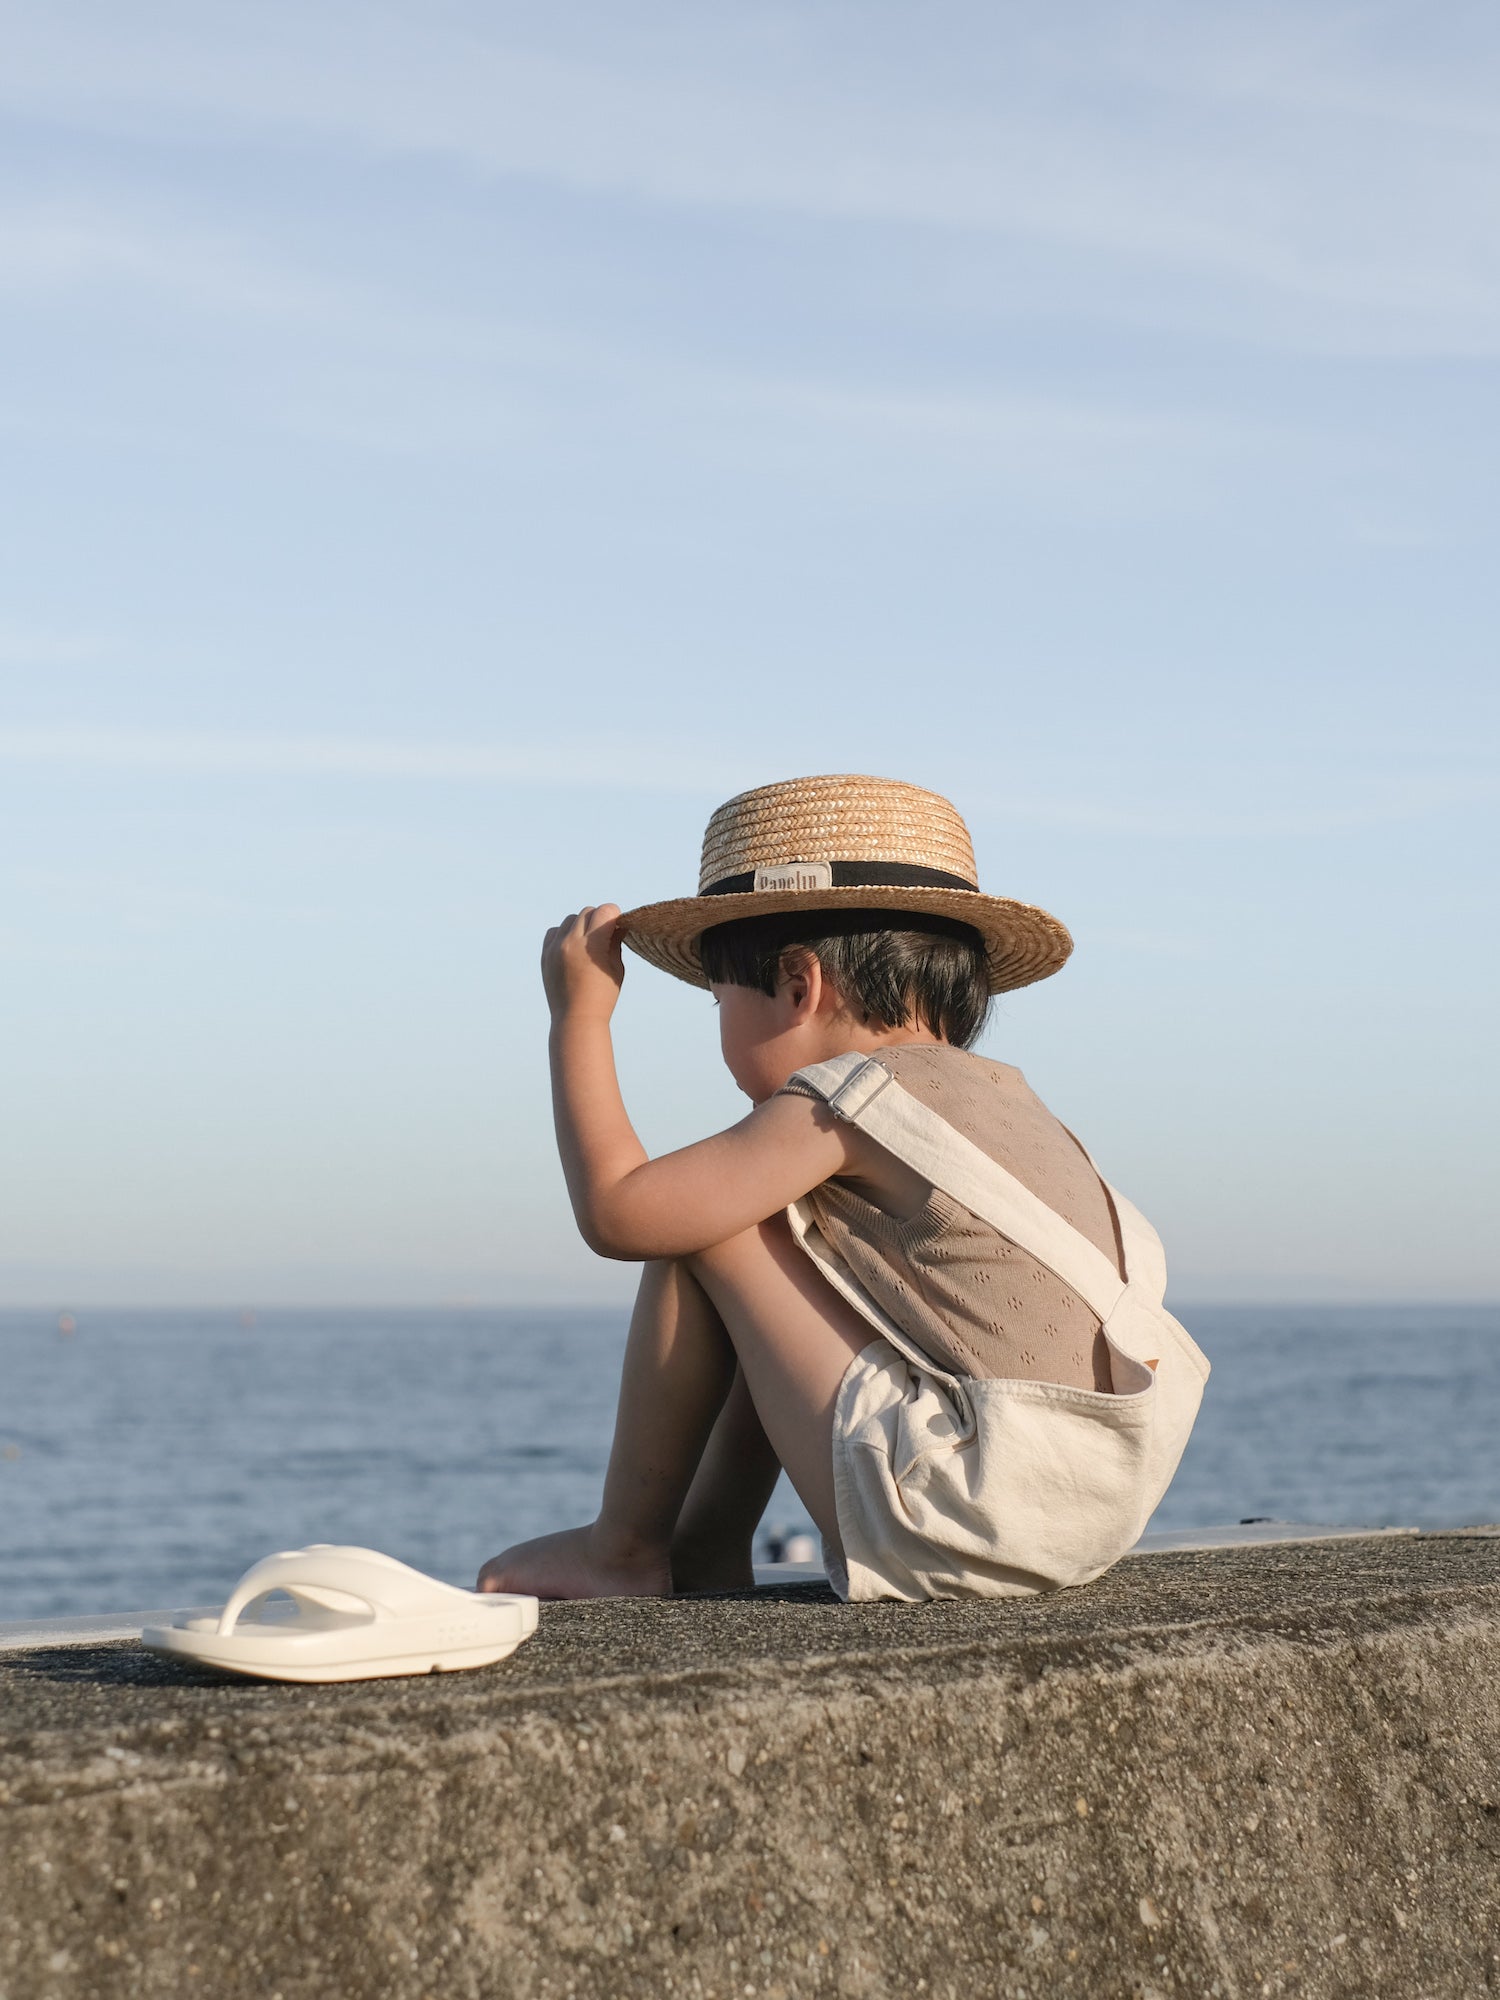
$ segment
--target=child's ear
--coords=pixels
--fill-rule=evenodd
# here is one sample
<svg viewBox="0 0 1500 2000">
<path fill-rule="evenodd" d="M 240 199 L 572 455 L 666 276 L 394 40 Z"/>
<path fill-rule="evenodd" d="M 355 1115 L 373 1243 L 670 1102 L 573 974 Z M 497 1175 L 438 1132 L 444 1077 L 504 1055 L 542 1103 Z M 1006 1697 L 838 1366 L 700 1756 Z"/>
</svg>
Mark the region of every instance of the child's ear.
<svg viewBox="0 0 1500 2000">
<path fill-rule="evenodd" d="M 820 963 L 813 954 L 796 950 L 786 952 L 782 960 L 782 993 L 794 1013 L 799 1016 L 809 1016 L 816 1012 L 823 989 Z"/>
</svg>

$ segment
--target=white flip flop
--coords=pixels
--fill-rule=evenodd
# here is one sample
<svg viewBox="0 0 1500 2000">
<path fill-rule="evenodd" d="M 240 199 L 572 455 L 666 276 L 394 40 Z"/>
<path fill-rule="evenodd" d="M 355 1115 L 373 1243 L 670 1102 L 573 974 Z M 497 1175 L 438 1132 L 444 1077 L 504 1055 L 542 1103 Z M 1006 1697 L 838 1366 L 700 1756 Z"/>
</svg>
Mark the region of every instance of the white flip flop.
<svg viewBox="0 0 1500 2000">
<path fill-rule="evenodd" d="M 356 1547 L 317 1544 L 268 1556 L 245 1572 L 219 1615 L 179 1613 L 169 1625 L 144 1628 L 140 1639 L 151 1651 L 237 1674 L 294 1682 L 331 1682 L 459 1670 L 489 1665 L 506 1657 L 537 1629 L 539 1600 L 531 1596 L 470 1592 L 429 1577 L 377 1551 Z M 278 1591 L 292 1600 L 290 1604 L 266 1603 Z"/>
</svg>

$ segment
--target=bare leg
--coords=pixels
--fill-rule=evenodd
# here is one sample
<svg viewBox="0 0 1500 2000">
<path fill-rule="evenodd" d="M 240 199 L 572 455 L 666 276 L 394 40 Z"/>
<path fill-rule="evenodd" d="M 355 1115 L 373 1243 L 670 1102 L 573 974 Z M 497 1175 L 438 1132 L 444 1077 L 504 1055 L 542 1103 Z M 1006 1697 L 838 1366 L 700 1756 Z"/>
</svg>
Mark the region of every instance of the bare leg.
<svg viewBox="0 0 1500 2000">
<path fill-rule="evenodd" d="M 794 1240 L 784 1215 L 779 1214 L 687 1260 L 717 1310 L 731 1340 L 766 1437 L 824 1538 L 841 1550 L 833 1480 L 832 1429 L 835 1400 L 849 1362 L 875 1337 L 865 1320 L 823 1277 Z"/>
<path fill-rule="evenodd" d="M 763 1433 L 826 1540 L 840 1548 L 832 1469 L 832 1417 L 838 1389 L 850 1361 L 872 1337 L 862 1317 L 829 1285 L 794 1242 L 784 1216 L 778 1215 L 693 1257 L 646 1266 L 627 1345 L 614 1443 L 599 1518 L 593 1525 L 517 1545 L 483 1566 L 478 1587 L 557 1597 L 666 1594 L 671 1588 L 672 1536 L 729 1391 L 736 1357 Z M 723 1513 L 728 1468 L 709 1466 L 689 1523 Z M 743 1411 L 724 1427 L 725 1448 L 744 1434 Z M 770 1465 L 754 1444 L 759 1483 Z M 684 1544 L 684 1575 L 691 1564 Z"/>
<path fill-rule="evenodd" d="M 753 1584 L 752 1547 L 754 1534 L 781 1468 L 760 1423 L 742 1371 L 738 1370 L 706 1447 L 677 1524 L 670 1551 L 674 1591 L 685 1593 L 750 1588 Z"/>
<path fill-rule="evenodd" d="M 593 1524 L 516 1545 L 485 1563 L 477 1588 L 558 1597 L 668 1594 L 672 1585 L 670 1549 L 679 1514 L 733 1380 L 735 1356 L 717 1312 L 683 1261 L 658 1259 L 644 1266 L 625 1350 L 615 1432 L 599 1516 Z"/>
</svg>

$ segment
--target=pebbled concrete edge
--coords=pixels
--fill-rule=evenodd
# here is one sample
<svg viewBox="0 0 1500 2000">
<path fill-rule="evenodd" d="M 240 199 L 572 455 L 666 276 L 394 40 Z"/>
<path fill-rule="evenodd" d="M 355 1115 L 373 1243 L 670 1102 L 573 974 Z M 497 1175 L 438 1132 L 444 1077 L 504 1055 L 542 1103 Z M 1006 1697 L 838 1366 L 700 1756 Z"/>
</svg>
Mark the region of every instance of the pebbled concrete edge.
<svg viewBox="0 0 1500 2000">
<path fill-rule="evenodd" d="M 151 1996 L 493 1996 L 776 1995 L 1089 1995 L 1370 1995 L 1478 1996 L 1500 1988 L 1500 1589 L 1485 1587 L 1373 1596 L 1309 1622 L 1267 1612 L 1239 1627 L 1195 1625 L 1006 1651 L 966 1644 L 561 1688 L 430 1737 L 354 1721 L 319 1744 L 257 1728 L 233 1747 L 184 1757 L 139 1735 L 90 1749 L 67 1783 L 12 1799 L 0 1822 L 0 1994 L 7 2000 L 128 1992 Z"/>
</svg>

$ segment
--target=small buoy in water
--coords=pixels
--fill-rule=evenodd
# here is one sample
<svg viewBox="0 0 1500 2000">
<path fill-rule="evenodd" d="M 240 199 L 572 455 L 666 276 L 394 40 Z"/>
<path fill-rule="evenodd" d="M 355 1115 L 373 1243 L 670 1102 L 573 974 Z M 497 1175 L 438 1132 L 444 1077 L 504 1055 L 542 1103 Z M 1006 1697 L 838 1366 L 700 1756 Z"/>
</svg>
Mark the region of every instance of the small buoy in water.
<svg viewBox="0 0 1500 2000">
<path fill-rule="evenodd" d="M 810 1565 L 819 1561 L 819 1549 L 816 1541 L 812 1535 L 803 1530 L 787 1530 L 774 1526 L 766 1533 L 763 1543 L 763 1560 L 770 1565 Z"/>
<path fill-rule="evenodd" d="M 58 1334 L 62 1336 L 70 1336 L 75 1333 L 77 1325 L 76 1317 L 69 1312 L 63 1311 L 58 1314 L 56 1325 Z"/>
<path fill-rule="evenodd" d="M 245 1329 L 252 1329 L 257 1325 L 258 1315 L 253 1309 L 245 1309 L 239 1313 L 239 1325 Z"/>
<path fill-rule="evenodd" d="M 22 1456 L 22 1447 L 16 1443 L 7 1441 L 0 1450 L 0 1456 L 9 1461 L 19 1460 Z"/>
</svg>

